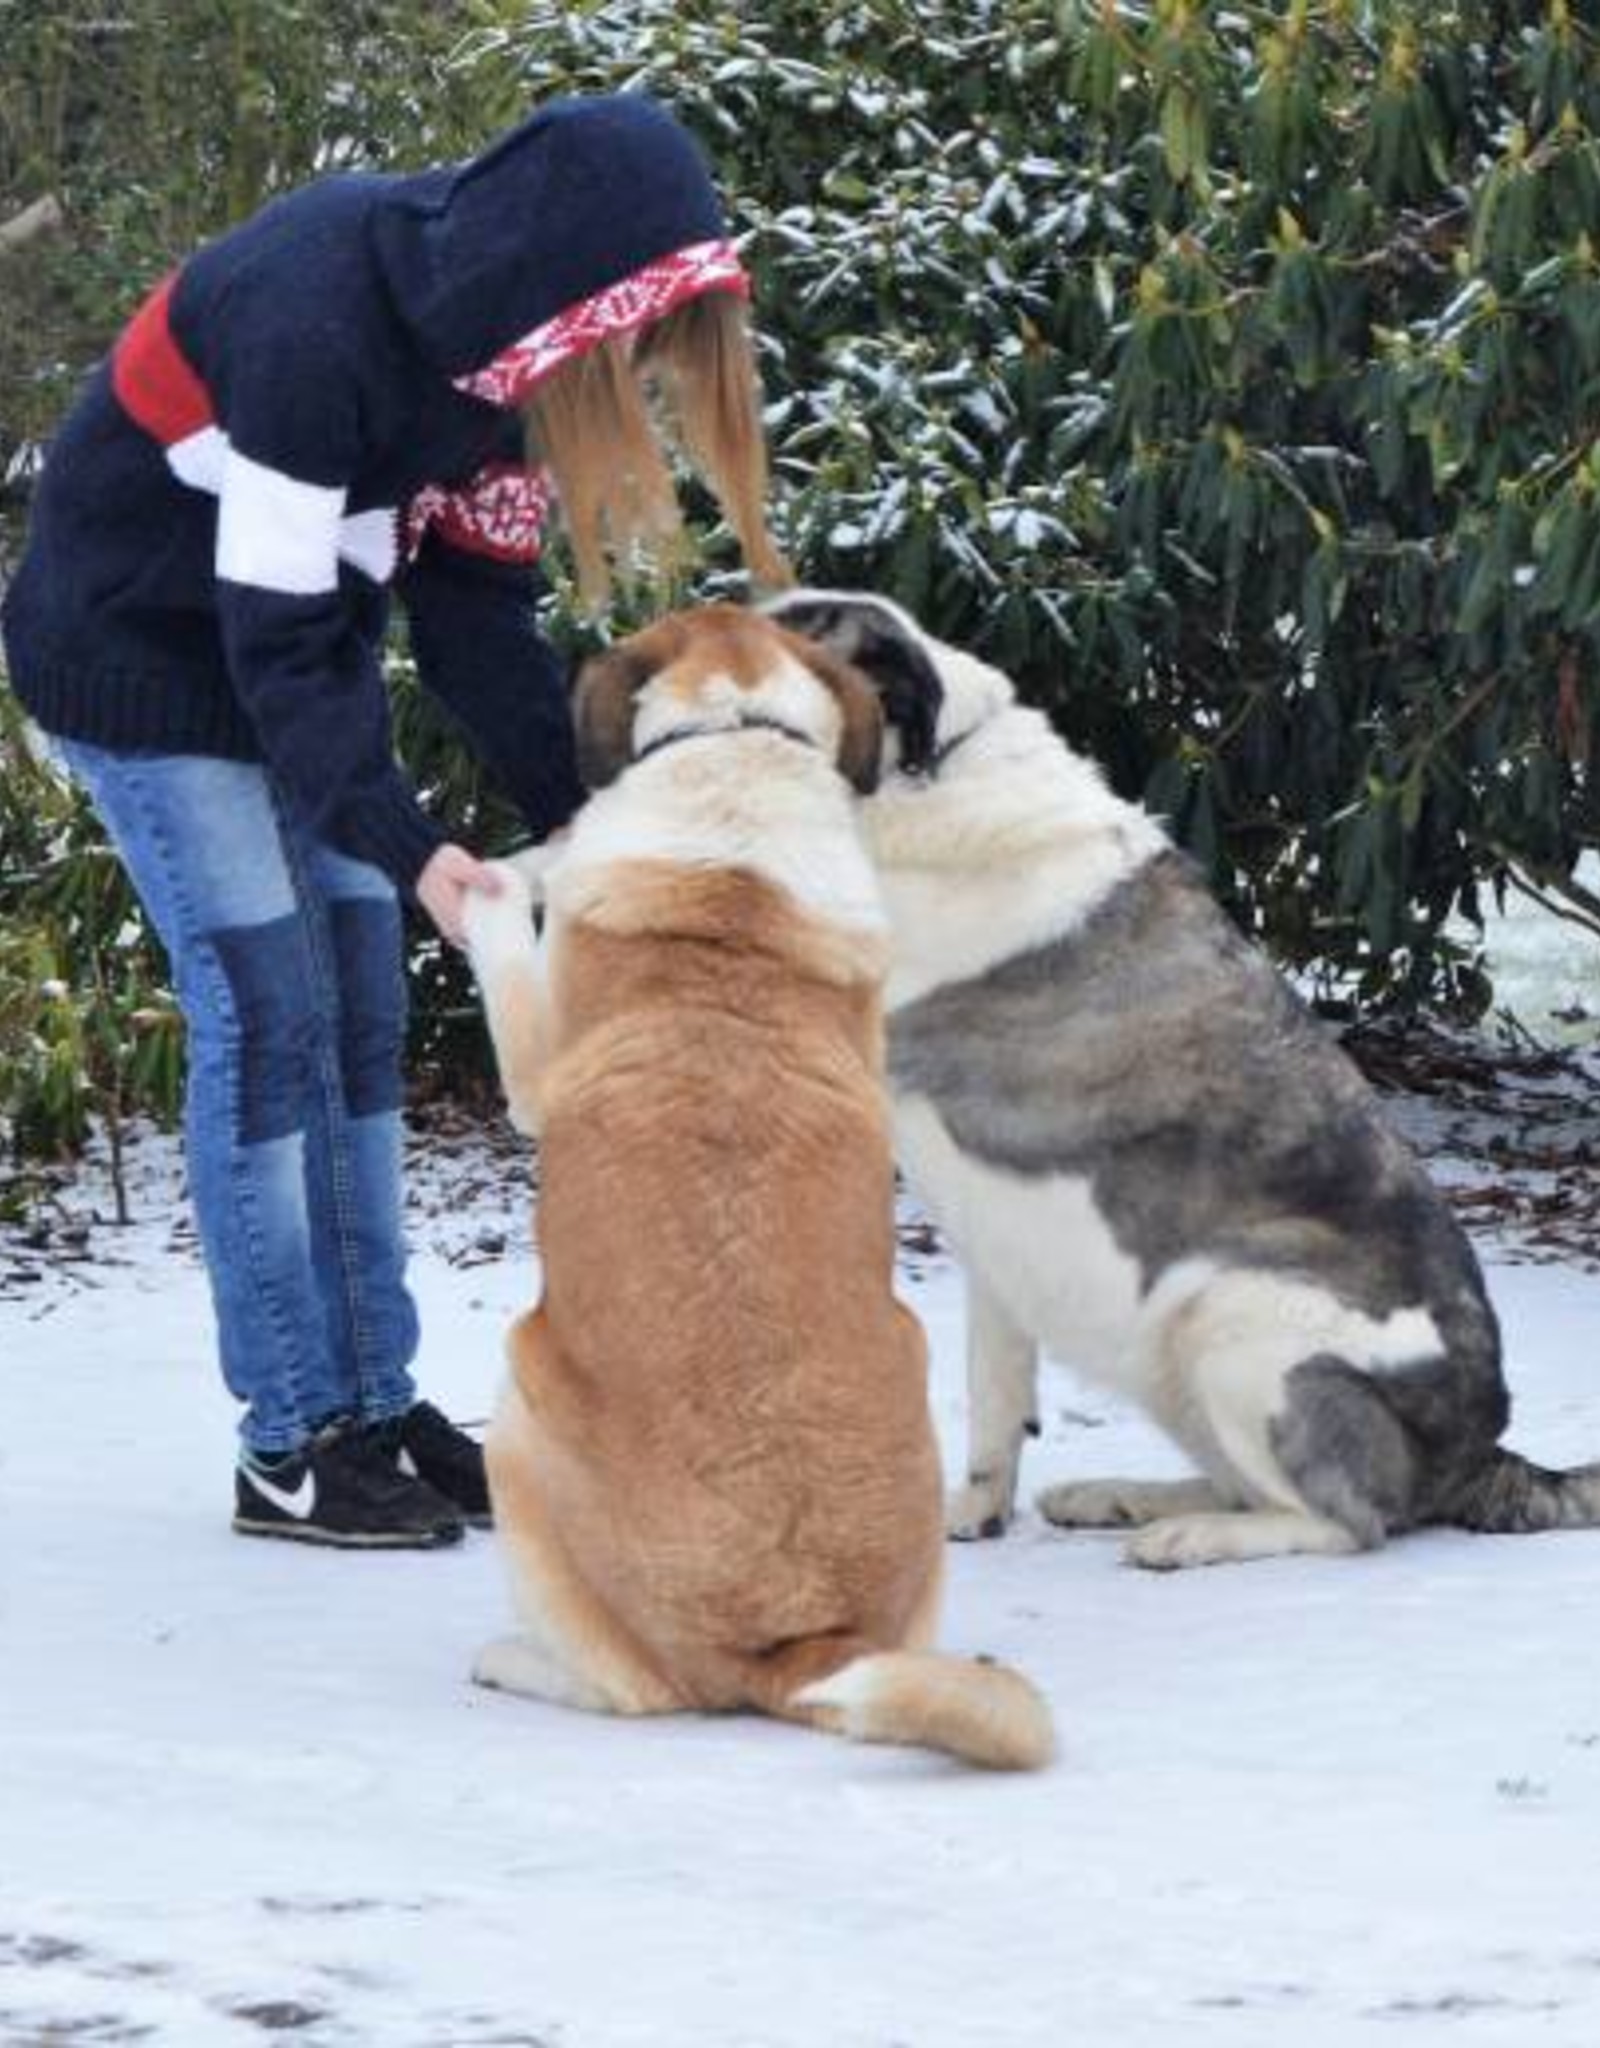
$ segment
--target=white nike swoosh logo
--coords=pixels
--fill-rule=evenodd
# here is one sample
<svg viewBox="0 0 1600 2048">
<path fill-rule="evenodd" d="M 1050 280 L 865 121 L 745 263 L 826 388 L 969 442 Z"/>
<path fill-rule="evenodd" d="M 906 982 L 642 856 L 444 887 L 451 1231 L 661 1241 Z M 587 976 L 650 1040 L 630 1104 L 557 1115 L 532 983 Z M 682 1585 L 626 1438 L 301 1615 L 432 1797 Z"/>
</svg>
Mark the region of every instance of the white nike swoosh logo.
<svg viewBox="0 0 1600 2048">
<path fill-rule="evenodd" d="M 252 1466 L 248 1471 L 251 1485 L 268 1500 L 294 1519 L 308 1519 L 312 1511 L 315 1497 L 314 1475 L 309 1468 L 303 1473 L 297 1486 L 291 1491 L 275 1484 Z"/>
</svg>

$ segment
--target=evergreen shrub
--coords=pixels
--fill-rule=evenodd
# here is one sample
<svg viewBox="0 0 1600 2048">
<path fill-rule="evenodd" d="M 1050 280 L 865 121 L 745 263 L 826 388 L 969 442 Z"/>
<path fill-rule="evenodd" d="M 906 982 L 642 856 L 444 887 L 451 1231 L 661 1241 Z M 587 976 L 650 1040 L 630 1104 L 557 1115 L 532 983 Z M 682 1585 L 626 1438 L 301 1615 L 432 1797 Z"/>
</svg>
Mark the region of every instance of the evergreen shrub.
<svg viewBox="0 0 1600 2048">
<path fill-rule="evenodd" d="M 179 10 L 132 0 L 98 23 L 65 5 L 0 0 L 9 58 L 0 93 L 0 213 L 50 190 L 67 203 L 68 231 L 0 261 L 0 570 L 15 539 L 34 448 L 76 377 L 150 279 L 202 235 L 328 162 L 406 165 L 466 152 L 551 92 L 647 86 L 707 141 L 754 274 L 785 537 L 807 579 L 881 588 L 997 662 L 1130 792 L 1166 814 L 1242 924 L 1326 997 L 1480 1009 L 1490 995 L 1471 949 L 1445 940 L 1444 922 L 1510 876 L 1600 929 L 1600 906 L 1572 876 L 1579 851 L 1600 841 L 1595 783 L 1600 639 L 1600 39 L 1567 1 L 1296 0 L 1275 7 L 1187 0 L 801 0 L 733 6 L 710 0 L 500 0 L 322 9 L 291 0 Z M 418 773 L 491 845 L 509 829 L 396 661 L 400 726 Z M 470 998 L 457 965 L 418 942 L 419 1049 L 436 1068 L 465 1059 Z M 42 898 L 6 840 L 0 912 L 25 924 Z M 100 999 L 69 945 L 49 954 L 88 1015 Z M 93 836 L 72 816 L 50 860 L 89 859 Z M 733 557 L 714 540 L 700 587 L 725 587 Z M 12 738 L 0 731 L 0 788 L 19 775 Z M 0 1054 L 0 1115 L 20 1125 Z"/>
</svg>

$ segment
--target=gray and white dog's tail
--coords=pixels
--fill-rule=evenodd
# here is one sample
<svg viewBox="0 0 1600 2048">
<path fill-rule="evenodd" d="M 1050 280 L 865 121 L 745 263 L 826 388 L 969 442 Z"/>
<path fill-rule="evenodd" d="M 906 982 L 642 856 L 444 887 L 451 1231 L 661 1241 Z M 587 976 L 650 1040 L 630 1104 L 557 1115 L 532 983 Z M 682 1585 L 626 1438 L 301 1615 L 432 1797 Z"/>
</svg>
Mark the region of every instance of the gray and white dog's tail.
<svg viewBox="0 0 1600 2048">
<path fill-rule="evenodd" d="M 764 601 L 759 609 L 782 627 L 823 645 L 861 671 L 874 686 L 898 746 L 898 765 L 908 774 L 926 773 L 933 764 L 943 685 L 914 622 L 889 600 L 865 593 L 798 587 Z"/>
<path fill-rule="evenodd" d="M 1600 1463 L 1564 1469 L 1548 1469 L 1502 1447 L 1496 1447 L 1484 1465 L 1460 1485 L 1447 1502 L 1443 1519 L 1456 1526 L 1487 1534 L 1534 1533 L 1556 1530 L 1600 1527 Z"/>
<path fill-rule="evenodd" d="M 1399 1422 L 1415 1457 L 1418 1482 L 1417 1521 L 1494 1535 L 1600 1527 L 1600 1462 L 1558 1470 L 1543 1466 L 1497 1441 L 1510 1422 L 1510 1401 L 1505 1387 L 1498 1322 L 1482 1288 L 1482 1277 L 1458 1228 L 1443 1211 L 1440 1216 L 1469 1286 L 1431 1304 L 1446 1350 L 1437 1367 L 1374 1373 L 1367 1384 Z"/>
</svg>

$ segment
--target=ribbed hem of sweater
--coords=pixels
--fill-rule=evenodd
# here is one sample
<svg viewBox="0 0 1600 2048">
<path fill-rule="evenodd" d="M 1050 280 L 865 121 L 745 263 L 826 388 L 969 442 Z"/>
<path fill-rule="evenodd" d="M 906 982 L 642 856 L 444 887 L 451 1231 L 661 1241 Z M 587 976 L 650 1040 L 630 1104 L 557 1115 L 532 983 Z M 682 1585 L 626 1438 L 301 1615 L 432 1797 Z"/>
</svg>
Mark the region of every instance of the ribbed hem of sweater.
<svg viewBox="0 0 1600 2048">
<path fill-rule="evenodd" d="M 261 749 L 248 719 L 231 693 L 207 676 L 194 676 L 176 666 L 158 674 L 98 668 L 61 659 L 12 669 L 11 688 L 33 719 L 47 733 L 113 751 L 204 755 L 243 760 L 261 760 Z"/>
<path fill-rule="evenodd" d="M 92 669 L 65 662 L 30 665 L 25 673 L 11 675 L 12 690 L 44 733 L 116 752 L 202 756 L 256 762 L 265 758 L 249 720 L 230 693 L 210 679 L 174 667 L 157 674 Z M 425 814 L 398 768 L 391 779 L 353 805 L 330 836 L 341 849 L 376 866 L 409 896 L 429 858 L 449 836 Z"/>
</svg>

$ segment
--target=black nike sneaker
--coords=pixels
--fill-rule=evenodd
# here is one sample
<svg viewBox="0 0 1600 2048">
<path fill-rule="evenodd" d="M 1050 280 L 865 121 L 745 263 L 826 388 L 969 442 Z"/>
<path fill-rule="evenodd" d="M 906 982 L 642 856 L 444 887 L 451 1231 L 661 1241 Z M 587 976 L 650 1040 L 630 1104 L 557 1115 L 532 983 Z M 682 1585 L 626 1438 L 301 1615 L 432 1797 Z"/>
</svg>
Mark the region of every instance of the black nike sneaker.
<svg viewBox="0 0 1600 2048">
<path fill-rule="evenodd" d="M 403 1415 L 373 1427 L 369 1433 L 383 1446 L 398 1472 L 423 1481 L 455 1507 L 470 1526 L 488 1527 L 493 1519 L 482 1445 L 428 1401 L 418 1401 Z"/>
<path fill-rule="evenodd" d="M 232 1526 L 239 1533 L 349 1548 L 441 1548 L 462 1540 L 463 1519 L 454 1505 L 423 1480 L 402 1472 L 369 1431 L 344 1422 L 321 1429 L 303 1450 L 272 1461 L 244 1452 L 236 1468 L 236 1509 Z"/>
</svg>

